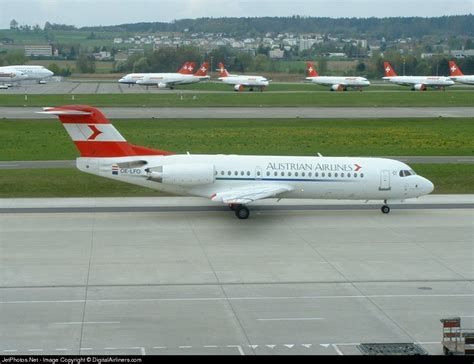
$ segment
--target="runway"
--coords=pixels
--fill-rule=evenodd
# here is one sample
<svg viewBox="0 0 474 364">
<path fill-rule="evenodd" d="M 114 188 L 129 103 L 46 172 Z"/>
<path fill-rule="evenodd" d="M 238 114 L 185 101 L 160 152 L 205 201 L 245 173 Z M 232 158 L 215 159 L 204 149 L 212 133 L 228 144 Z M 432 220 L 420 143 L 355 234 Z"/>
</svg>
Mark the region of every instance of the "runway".
<svg viewBox="0 0 474 364">
<path fill-rule="evenodd" d="M 0 297 L 0 355 L 23 354 L 109 354 L 227 354 L 231 355 L 314 354 L 339 355 L 360 354 L 357 344 L 371 342 L 416 342 L 431 354 L 442 354 L 440 317 L 462 316 L 463 327 L 474 327 L 473 195 L 434 195 L 412 201 L 419 208 L 407 209 L 394 208 L 389 215 L 380 214 L 377 204 L 370 203 L 371 209 L 345 209 L 345 201 L 300 201 L 309 208 L 299 211 L 293 208 L 295 201 L 262 200 L 249 220 L 240 221 L 228 210 L 191 211 L 184 208 L 173 212 L 160 210 L 146 211 L 147 207 L 211 206 L 204 199 L 191 198 L 0 199 Z M 108 208 L 107 212 L 70 212 L 75 208 Z M 142 209 L 117 212 L 119 207 L 133 207 Z M 327 208 L 310 210 L 316 203 Z M 64 208 L 62 212 L 51 213 L 54 208 Z"/>
<path fill-rule="evenodd" d="M 261 118 L 270 119 L 297 118 L 322 119 L 334 118 L 351 119 L 356 123 L 358 119 L 377 118 L 422 118 L 443 117 L 448 118 L 471 117 L 474 113 L 474 107 L 140 107 L 100 107 L 101 111 L 109 118 L 114 119 L 168 119 L 172 118 L 195 119 L 227 119 L 232 118 L 257 119 Z M 3 119 L 53 119 L 51 115 L 37 114 L 43 108 L 35 107 L 0 107 L 0 114 Z"/>
</svg>

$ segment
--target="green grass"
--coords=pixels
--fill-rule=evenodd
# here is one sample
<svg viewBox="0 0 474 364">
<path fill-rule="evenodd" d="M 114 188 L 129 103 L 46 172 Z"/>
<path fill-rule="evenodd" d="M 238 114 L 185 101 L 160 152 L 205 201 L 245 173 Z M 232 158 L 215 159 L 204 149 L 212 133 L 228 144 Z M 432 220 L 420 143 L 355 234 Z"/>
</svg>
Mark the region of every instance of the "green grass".
<svg viewBox="0 0 474 364">
<path fill-rule="evenodd" d="M 226 153 L 231 154 L 292 155 L 315 155 L 319 152 L 324 155 L 341 156 L 381 156 L 385 155 L 412 156 L 432 155 L 431 156 L 474 155 L 474 118 L 429 118 L 427 119 L 373 119 L 369 120 L 335 119 L 328 120 L 286 119 L 273 120 L 265 119 L 252 120 L 244 119 L 179 120 L 173 119 L 121 120 L 113 121 L 116 127 L 128 141 L 134 144 L 172 151 L 177 153 L 210 154 Z M 59 121 L 53 120 L 1 120 L 0 125 L 0 160 L 62 160 L 73 159 L 78 156 L 77 150 Z"/>
<path fill-rule="evenodd" d="M 121 182 L 114 181 L 109 179 L 84 173 L 74 169 L 35 169 L 33 170 L 0 170 L 0 198 L 43 197 L 128 197 L 151 196 L 163 196 L 163 193 Z M 411 166 L 421 175 L 431 180 L 435 185 L 435 193 L 439 194 L 466 193 L 474 193 L 474 165 L 454 165 L 450 164 L 442 165 L 429 165 L 415 164 Z"/>
<path fill-rule="evenodd" d="M 201 92 L 195 94 L 189 93 L 184 94 L 163 92 L 132 94 L 80 94 L 74 95 L 74 101 L 71 94 L 46 95 L 38 94 L 29 94 L 26 101 L 24 94 L 8 94 L 2 92 L 0 98 L 0 106 L 33 106 L 37 107 L 70 104 L 88 104 L 100 107 L 104 106 L 165 107 L 239 106 L 261 107 L 266 106 L 304 106 L 308 107 L 319 106 L 333 107 L 338 106 L 392 107 L 407 106 L 474 106 L 474 91 L 451 90 L 446 92 L 436 91 L 421 92 L 401 91 L 369 92 L 280 92 L 275 93 L 265 92 L 248 92 L 236 93 L 232 91 L 207 93 Z"/>
</svg>

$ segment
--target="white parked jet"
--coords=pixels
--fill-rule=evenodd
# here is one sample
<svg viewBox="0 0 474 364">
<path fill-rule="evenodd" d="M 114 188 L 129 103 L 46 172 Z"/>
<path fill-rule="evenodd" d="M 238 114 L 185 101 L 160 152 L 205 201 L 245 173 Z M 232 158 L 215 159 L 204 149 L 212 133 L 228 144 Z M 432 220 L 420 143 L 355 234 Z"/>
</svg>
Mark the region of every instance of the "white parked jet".
<svg viewBox="0 0 474 364">
<path fill-rule="evenodd" d="M 98 109 L 85 105 L 71 105 L 73 106 L 47 107 L 41 113 L 57 115 L 78 149 L 81 155 L 76 161 L 77 168 L 84 172 L 161 191 L 180 195 L 199 196 L 229 205 L 239 219 L 246 219 L 249 215 L 249 209 L 245 206 L 257 200 L 273 197 L 286 198 L 347 199 L 354 200 L 380 200 L 386 202 L 382 207 L 382 213 L 389 213 L 388 201 L 419 197 L 433 191 L 433 184 L 428 180 L 416 174 L 409 166 L 396 160 L 377 158 L 351 157 L 320 157 L 212 155 L 176 155 L 170 152 L 138 146 L 128 143 L 103 114 Z"/>
<path fill-rule="evenodd" d="M 132 73 L 126 75 L 120 79 L 119 80 L 118 82 L 122 84 L 128 84 L 129 86 L 134 85 L 138 82 L 137 81 L 143 80 L 146 76 L 150 74 L 151 73 Z M 184 74 L 192 74 L 196 64 L 193 62 L 185 62 L 182 67 L 178 70 L 177 74 L 183 75 Z"/>
<path fill-rule="evenodd" d="M 0 73 L 4 73 L 15 72 L 22 74 L 22 79 L 18 81 L 33 80 L 39 83 L 45 83 L 45 79 L 50 77 L 54 75 L 54 73 L 43 66 L 37 65 L 13 65 L 9 66 L 0 67 Z"/>
<path fill-rule="evenodd" d="M 24 73 L 20 71 L 10 70 L 2 70 L 3 67 L 0 67 L 0 89 L 6 89 L 14 83 L 21 81 L 27 78 L 27 77 Z"/>
<path fill-rule="evenodd" d="M 439 76 L 398 76 L 396 72 L 393 69 L 389 62 L 384 62 L 385 77 L 382 79 L 397 84 L 407 86 L 411 86 L 411 90 L 416 91 L 425 91 L 428 87 L 441 89 L 445 91 L 445 87 L 454 85 L 455 83 L 449 77 Z"/>
<path fill-rule="evenodd" d="M 457 65 L 454 61 L 449 61 L 450 74 L 450 78 L 455 81 L 458 82 L 471 85 L 474 85 L 474 75 L 464 75 L 460 68 Z"/>
<path fill-rule="evenodd" d="M 159 88 L 167 88 L 174 89 L 174 86 L 188 84 L 197 83 L 201 81 L 207 80 L 211 77 L 207 75 L 207 73 L 209 67 L 207 62 L 204 62 L 194 74 L 168 73 L 151 73 L 144 75 L 144 77 L 136 82 L 136 84 L 147 86 L 156 86 Z"/>
<path fill-rule="evenodd" d="M 218 79 L 224 83 L 229 84 L 234 86 L 234 91 L 243 91 L 245 87 L 248 87 L 251 92 L 254 88 L 258 88 L 261 92 L 262 90 L 269 85 L 269 80 L 262 76 L 240 75 L 234 75 L 229 73 L 225 68 L 223 62 L 218 64 L 219 77 Z"/>
<path fill-rule="evenodd" d="M 307 62 L 308 77 L 305 79 L 310 82 L 322 85 L 330 86 L 330 91 L 346 91 L 348 87 L 355 88 L 362 92 L 362 87 L 370 86 L 370 82 L 366 78 L 362 77 L 355 77 L 333 76 L 319 76 L 318 72 L 314 69 L 314 64 L 310 62 Z"/>
</svg>

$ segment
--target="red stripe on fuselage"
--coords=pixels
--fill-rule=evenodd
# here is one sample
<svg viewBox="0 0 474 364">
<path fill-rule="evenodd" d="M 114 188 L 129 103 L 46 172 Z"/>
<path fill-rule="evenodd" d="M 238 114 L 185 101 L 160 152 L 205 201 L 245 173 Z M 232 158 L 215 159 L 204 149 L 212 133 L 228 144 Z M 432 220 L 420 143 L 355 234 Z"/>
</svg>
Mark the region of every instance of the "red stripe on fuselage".
<svg viewBox="0 0 474 364">
<path fill-rule="evenodd" d="M 132 145 L 125 141 L 121 142 L 111 141 L 76 141 L 74 142 L 82 157 L 118 157 L 133 156 L 156 155 L 172 155 L 173 153 L 167 151 L 152 149 L 144 147 Z"/>
</svg>

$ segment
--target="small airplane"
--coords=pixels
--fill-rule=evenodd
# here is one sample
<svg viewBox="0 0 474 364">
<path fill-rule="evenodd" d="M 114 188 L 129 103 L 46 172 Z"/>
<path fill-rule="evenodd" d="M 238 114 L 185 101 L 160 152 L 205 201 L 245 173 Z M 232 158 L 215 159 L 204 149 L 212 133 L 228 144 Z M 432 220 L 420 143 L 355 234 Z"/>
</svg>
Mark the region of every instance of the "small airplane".
<svg viewBox="0 0 474 364">
<path fill-rule="evenodd" d="M 385 61 L 384 66 L 385 76 L 381 79 L 400 85 L 407 86 L 411 86 L 411 91 L 425 91 L 428 87 L 441 89 L 445 91 L 445 87 L 454 85 L 455 83 L 449 77 L 439 76 L 398 76 L 396 72 L 393 69 L 389 62 Z"/>
<path fill-rule="evenodd" d="M 255 87 L 263 91 L 269 84 L 269 80 L 262 76 L 240 75 L 234 75 L 229 73 L 225 68 L 224 64 L 222 62 L 218 64 L 219 77 L 218 79 L 224 83 L 229 84 L 234 86 L 234 91 L 243 91 L 245 87 L 249 87 L 249 91 L 253 91 Z"/>
<path fill-rule="evenodd" d="M 119 80 L 118 82 L 122 84 L 127 84 L 130 86 L 134 85 L 138 82 L 136 81 L 142 80 L 145 76 L 151 74 L 149 73 L 132 73 L 126 75 L 120 79 Z M 189 61 L 184 63 L 180 69 L 178 70 L 177 74 L 192 74 L 196 64 L 193 62 L 189 62 Z"/>
<path fill-rule="evenodd" d="M 46 107 L 39 113 L 57 115 L 81 154 L 76 160 L 76 167 L 84 172 L 153 189 L 178 195 L 197 196 L 228 205 L 238 219 L 247 219 L 250 213 L 247 205 L 255 201 L 272 197 L 285 198 L 296 198 L 368 200 L 380 200 L 385 202 L 380 211 L 384 213 L 391 212 L 387 202 L 419 197 L 431 193 L 435 187 L 430 181 L 416 174 L 408 165 L 396 160 L 380 158 L 350 157 L 324 157 L 320 155 L 316 157 L 233 155 L 210 155 L 174 154 L 168 151 L 153 149 L 128 143 L 120 133 L 98 109 L 87 105 L 73 105 L 69 106 Z"/>
<path fill-rule="evenodd" d="M 450 78 L 454 81 L 459 82 L 465 84 L 474 85 L 474 75 L 464 75 L 460 68 L 459 68 L 455 62 L 456 61 L 449 61 L 450 74 Z"/>
<path fill-rule="evenodd" d="M 45 84 L 45 79 L 51 77 L 55 74 L 43 66 L 37 65 L 13 65 L 9 66 L 0 67 L 0 73 L 8 74 L 13 72 L 21 75 L 21 79 L 17 80 L 20 81 L 33 80 L 38 82 L 40 84 Z"/>
<path fill-rule="evenodd" d="M 312 62 L 307 62 L 308 77 L 305 78 L 305 80 L 314 83 L 322 85 L 330 86 L 330 91 L 346 91 L 348 87 L 354 88 L 362 92 L 362 87 L 370 86 L 370 82 L 366 78 L 362 77 L 327 76 L 319 76 L 318 72 L 316 71 Z"/>
<path fill-rule="evenodd" d="M 136 84 L 147 86 L 156 86 L 159 88 L 165 88 L 174 89 L 174 86 L 188 84 L 197 83 L 205 80 L 209 80 L 210 76 L 207 75 L 209 67 L 208 63 L 204 62 L 194 74 L 190 73 L 150 73 L 146 74 L 140 79 L 136 81 Z"/>
</svg>

